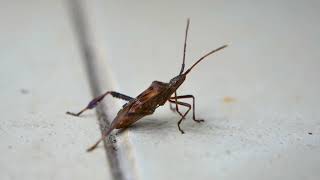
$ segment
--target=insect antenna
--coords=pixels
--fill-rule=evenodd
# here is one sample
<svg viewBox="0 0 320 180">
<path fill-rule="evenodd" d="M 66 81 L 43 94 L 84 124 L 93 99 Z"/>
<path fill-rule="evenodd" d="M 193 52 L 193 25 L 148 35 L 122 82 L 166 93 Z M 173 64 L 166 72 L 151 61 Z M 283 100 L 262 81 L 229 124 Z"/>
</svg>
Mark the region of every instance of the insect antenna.
<svg viewBox="0 0 320 180">
<path fill-rule="evenodd" d="M 198 60 L 197 61 L 197 62 L 192 65 L 184 74 L 187 75 L 197 64 L 208 56 L 214 53 L 227 47 L 229 45 L 224 45 L 220 47 L 214 50 L 213 50 L 210 52 L 206 54 Z"/>
<path fill-rule="evenodd" d="M 181 75 L 183 73 L 185 65 L 185 61 L 186 47 L 187 40 L 188 32 L 190 21 L 189 17 L 187 20 L 187 24 L 185 34 L 184 48 L 183 55 L 183 61 L 181 69 L 179 75 Z"/>
</svg>

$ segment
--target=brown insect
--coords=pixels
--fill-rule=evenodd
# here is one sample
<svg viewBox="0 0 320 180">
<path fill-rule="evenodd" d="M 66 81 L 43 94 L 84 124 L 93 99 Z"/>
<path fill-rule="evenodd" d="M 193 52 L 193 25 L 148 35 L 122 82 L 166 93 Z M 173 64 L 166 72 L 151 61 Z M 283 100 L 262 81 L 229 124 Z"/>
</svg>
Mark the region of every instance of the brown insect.
<svg viewBox="0 0 320 180">
<path fill-rule="evenodd" d="M 86 110 L 95 108 L 104 98 L 106 96 L 110 94 L 112 96 L 123 100 L 128 101 L 117 114 L 115 118 L 112 122 L 109 129 L 103 133 L 101 138 L 92 146 L 87 150 L 88 152 L 94 150 L 100 142 L 110 134 L 112 130 L 117 129 L 126 128 L 137 121 L 145 116 L 153 114 L 156 109 L 160 106 L 164 105 L 168 100 L 171 110 L 175 110 L 181 117 L 178 123 L 178 127 L 179 131 L 183 134 L 185 132 L 181 129 L 180 125 L 182 121 L 191 109 L 193 106 L 193 120 L 197 123 L 205 121 L 196 119 L 195 114 L 195 99 L 193 95 L 187 95 L 177 96 L 177 90 L 180 86 L 185 80 L 188 73 L 201 61 L 208 56 L 228 46 L 226 45 L 222 46 L 206 54 L 198 60 L 188 69 L 184 73 L 185 61 L 186 43 L 190 21 L 188 18 L 186 27 L 185 36 L 183 58 L 182 66 L 179 75 L 171 79 L 169 83 L 162 82 L 158 81 L 153 81 L 151 85 L 148 88 L 135 98 L 113 91 L 109 91 L 93 99 L 89 103 L 84 109 L 77 113 L 66 112 L 67 114 L 75 116 L 79 116 Z M 179 101 L 186 98 L 192 98 L 193 102 L 192 105 L 185 102 Z M 184 113 L 179 112 L 179 106 L 184 106 L 189 109 Z M 171 105 L 175 103 L 175 109 Z"/>
</svg>

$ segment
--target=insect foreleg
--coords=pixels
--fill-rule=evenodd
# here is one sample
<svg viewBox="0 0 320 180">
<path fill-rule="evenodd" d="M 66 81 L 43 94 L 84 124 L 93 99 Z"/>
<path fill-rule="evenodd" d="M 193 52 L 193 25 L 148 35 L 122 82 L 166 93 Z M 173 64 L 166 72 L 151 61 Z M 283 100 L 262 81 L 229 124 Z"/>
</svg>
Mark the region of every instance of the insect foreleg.
<svg viewBox="0 0 320 180">
<path fill-rule="evenodd" d="M 191 105 L 187 103 L 178 101 L 176 101 L 169 99 L 169 103 L 170 102 L 180 105 L 187 107 L 188 107 L 188 110 L 183 114 L 181 118 L 178 122 L 177 124 L 178 126 L 179 131 L 183 134 L 184 134 L 184 132 L 181 128 L 180 125 L 182 121 L 188 113 L 190 111 L 191 107 Z"/>
<path fill-rule="evenodd" d="M 178 104 L 174 102 L 170 102 L 169 100 L 170 104 L 170 109 L 173 111 L 179 112 L 178 113 L 182 118 L 183 116 L 183 115 L 180 111 L 178 107 Z M 175 92 L 174 95 L 174 97 L 169 98 L 175 101 L 178 101 L 174 98 L 177 97 L 177 92 Z M 171 105 L 174 104 L 175 104 L 175 108 Z"/>
<path fill-rule="evenodd" d="M 85 111 L 89 109 L 92 109 L 96 107 L 104 98 L 106 96 L 109 94 L 114 97 L 117 98 L 124 100 L 129 101 L 133 99 L 135 98 L 133 98 L 128 96 L 114 91 L 107 91 L 107 92 L 97 97 L 90 101 L 88 105 L 83 109 L 79 112 L 78 113 L 66 112 L 67 114 L 75 116 L 79 116 Z"/>
<path fill-rule="evenodd" d="M 204 122 L 204 120 L 202 119 L 198 119 L 200 120 L 196 119 L 195 114 L 195 97 L 192 95 L 184 95 L 180 96 L 177 96 L 169 98 L 172 100 L 179 99 L 192 98 L 193 102 L 193 119 L 194 121 L 199 123 L 200 122 Z"/>
<path fill-rule="evenodd" d="M 171 111 L 176 112 L 182 117 L 183 115 L 180 111 L 180 110 L 176 108 L 176 104 L 175 101 L 171 102 L 169 100 L 169 106 Z"/>
</svg>

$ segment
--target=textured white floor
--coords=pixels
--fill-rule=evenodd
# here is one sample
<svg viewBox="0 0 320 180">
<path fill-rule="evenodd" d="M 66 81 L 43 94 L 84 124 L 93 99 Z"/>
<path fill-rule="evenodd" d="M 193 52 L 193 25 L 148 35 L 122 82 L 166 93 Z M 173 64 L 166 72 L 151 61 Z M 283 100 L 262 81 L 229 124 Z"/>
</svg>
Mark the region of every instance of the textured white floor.
<svg viewBox="0 0 320 180">
<path fill-rule="evenodd" d="M 205 53 L 226 43 L 230 46 L 205 60 L 194 69 L 179 91 L 179 95 L 192 94 L 196 97 L 196 115 L 207 122 L 200 124 L 193 123 L 191 113 L 181 126 L 187 134 L 181 135 L 176 126 L 179 116 L 169 110 L 168 106 L 161 107 L 154 115 L 146 117 L 131 128 L 117 134 L 117 151 L 120 156 L 121 169 L 126 179 L 145 180 L 181 179 L 185 180 L 202 179 L 279 179 L 283 180 L 302 179 L 320 179 L 320 127 L 319 94 L 320 58 L 319 49 L 320 35 L 319 11 L 320 5 L 318 1 L 187 1 L 133 1 L 101 0 L 83 1 L 88 22 L 88 31 L 96 58 L 95 66 L 102 92 L 106 90 L 115 90 L 134 97 L 148 87 L 153 80 L 168 81 L 179 72 L 181 64 L 184 32 L 187 18 L 191 18 L 187 55 L 187 68 Z M 1 2 L 0 11 L 0 98 L 2 102 L 0 106 L 0 179 L 112 179 L 103 147 L 88 155 L 84 150 L 99 137 L 99 131 L 94 111 L 88 112 L 80 118 L 69 117 L 64 114 L 66 110 L 77 110 L 85 105 L 91 97 L 90 88 L 77 39 L 74 33 L 66 1 L 32 1 L 24 2 L 19 1 Z M 109 98 L 105 102 L 108 106 L 108 113 L 113 116 L 123 102 L 116 103 Z"/>
<path fill-rule="evenodd" d="M 110 65 L 115 83 L 112 89 L 135 97 L 154 80 L 169 81 L 180 69 L 184 31 L 187 17 L 191 18 L 187 55 L 187 68 L 206 52 L 227 43 L 231 46 L 212 56 L 195 68 L 179 91 L 179 95 L 192 94 L 196 96 L 197 116 L 207 120 L 202 124 L 193 123 L 190 115 L 181 125 L 187 134 L 181 135 L 176 126 L 179 116 L 171 112 L 168 107 L 159 108 L 155 115 L 147 117 L 125 132 L 119 134 L 120 138 L 118 144 L 123 155 L 123 165 L 128 173 L 127 177 L 135 179 L 263 179 L 320 179 L 320 129 L 319 94 L 320 90 L 319 75 L 320 63 L 319 59 L 320 25 L 318 20 L 320 4 L 316 1 L 194 1 L 190 2 L 180 1 L 144 1 L 95 1 L 88 6 L 96 43 L 97 49 Z"/>
<path fill-rule="evenodd" d="M 0 4 L 0 20 L 1 24 L 0 33 L 0 97 L 1 101 L 0 106 L 0 180 L 11 180 L 22 179 L 26 180 L 45 179 L 67 180 L 74 179 L 110 179 L 108 164 L 106 160 L 105 151 L 101 148 L 94 153 L 88 154 L 85 150 L 100 134 L 94 112 L 90 113 L 83 119 L 76 119 L 65 115 L 65 111 L 76 109 L 81 104 L 91 98 L 90 91 L 79 51 L 78 43 L 74 34 L 65 1 L 8 1 Z"/>
</svg>

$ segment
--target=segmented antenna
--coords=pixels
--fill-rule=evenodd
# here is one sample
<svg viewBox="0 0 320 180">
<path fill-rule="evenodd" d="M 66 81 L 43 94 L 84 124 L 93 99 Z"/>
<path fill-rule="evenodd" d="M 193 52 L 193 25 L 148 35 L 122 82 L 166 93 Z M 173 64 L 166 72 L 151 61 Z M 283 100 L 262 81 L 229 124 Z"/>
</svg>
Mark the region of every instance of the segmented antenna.
<svg viewBox="0 0 320 180">
<path fill-rule="evenodd" d="M 190 22 L 190 21 L 189 17 L 187 20 L 187 24 L 185 34 L 184 48 L 183 55 L 183 61 L 181 69 L 179 75 L 181 75 L 183 73 L 185 65 L 185 60 L 186 46 L 187 39 L 189 26 Z"/>
<path fill-rule="evenodd" d="M 229 45 L 224 45 L 220 47 L 214 50 L 213 50 L 210 52 L 206 54 L 202 57 L 188 69 L 184 74 L 187 75 L 192 69 L 193 68 L 201 61 L 207 57 L 208 56 L 214 53 L 227 47 Z"/>
</svg>

